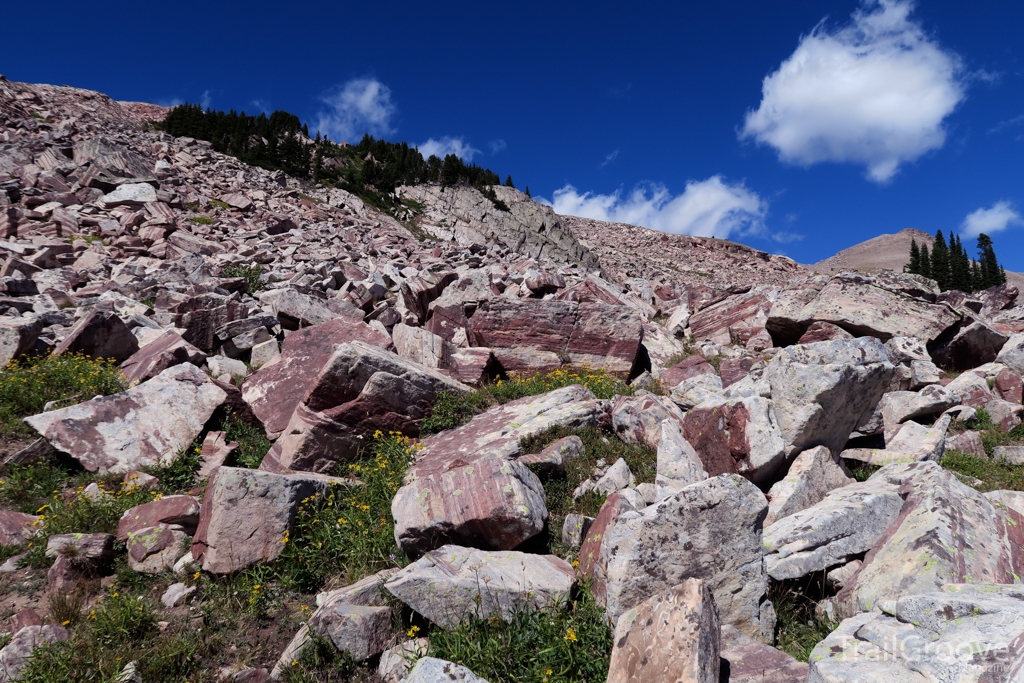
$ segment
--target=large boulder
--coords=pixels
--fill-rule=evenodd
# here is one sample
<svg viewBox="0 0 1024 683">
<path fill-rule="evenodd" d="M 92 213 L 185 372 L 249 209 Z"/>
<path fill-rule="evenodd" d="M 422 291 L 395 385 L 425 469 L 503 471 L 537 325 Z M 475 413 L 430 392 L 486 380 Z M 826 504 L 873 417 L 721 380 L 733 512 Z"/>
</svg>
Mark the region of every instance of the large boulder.
<svg viewBox="0 0 1024 683">
<path fill-rule="evenodd" d="M 852 581 L 839 593 L 839 602 L 847 615 L 874 608 L 884 601 L 938 590 L 945 582 L 1016 583 L 1024 573 L 1024 518 L 1013 509 L 994 506 L 985 496 L 959 481 L 952 473 L 933 462 L 920 462 L 902 466 L 905 473 L 899 493 L 905 499 L 898 517 L 867 553 L 863 565 Z"/>
<path fill-rule="evenodd" d="M 0 545 L 7 546 L 19 545 L 33 537 L 38 529 L 37 522 L 39 518 L 37 516 L 9 510 L 0 510 Z"/>
<path fill-rule="evenodd" d="M 696 578 L 688 578 L 677 586 L 653 596 L 621 615 L 616 624 L 607 683 L 641 683 L 665 681 L 695 683 L 719 683 L 720 667 L 720 627 L 718 610 L 712 593 L 704 581 Z"/>
<path fill-rule="evenodd" d="M 710 340 L 723 345 L 731 343 L 733 335 L 737 330 L 753 328 L 764 328 L 773 302 L 778 294 L 778 288 L 767 286 L 759 286 L 746 293 L 738 294 L 706 307 L 692 314 L 689 318 L 689 324 L 693 337 L 698 340 Z"/>
<path fill-rule="evenodd" d="M 703 578 L 714 595 L 723 623 L 731 624 L 747 635 L 769 641 L 773 639 L 775 615 L 767 596 L 768 579 L 762 555 L 762 523 L 767 510 L 767 501 L 757 487 L 738 475 L 722 475 L 688 486 L 675 494 L 641 510 L 623 512 L 604 530 L 596 520 L 588 535 L 603 533 L 591 587 L 612 621 L 654 595 L 677 585 L 688 578 Z"/>
<path fill-rule="evenodd" d="M 598 425 L 607 415 L 607 402 L 598 400 L 583 386 L 573 385 L 537 396 L 529 397 L 491 408 L 465 425 L 425 438 L 416 461 L 407 472 L 406 483 L 397 493 L 392 502 L 396 540 L 405 552 L 417 555 L 450 542 L 485 548 L 510 548 L 540 532 L 547 514 L 542 487 L 538 479 L 523 465 L 512 460 L 521 454 L 519 444 L 521 439 L 542 433 L 555 426 L 578 427 Z"/>
<path fill-rule="evenodd" d="M 883 420 L 885 438 L 887 442 L 895 436 L 901 424 L 909 420 L 938 416 L 949 408 L 960 404 L 960 397 L 941 385 L 929 385 L 919 392 L 905 391 L 895 391 L 884 394 L 879 405 Z"/>
<path fill-rule="evenodd" d="M 283 474 L 241 468 L 221 467 L 214 471 L 207 484 L 201 507 L 200 520 L 192 546 L 192 556 L 201 562 L 204 570 L 216 574 L 230 574 L 261 562 L 268 562 L 277 558 L 285 548 L 300 502 L 307 498 L 325 492 L 331 485 L 342 485 L 342 480 L 309 473 Z"/>
<path fill-rule="evenodd" d="M 643 338 L 644 329 L 641 317 L 630 307 L 602 303 L 528 299 L 518 300 L 500 297 L 482 303 L 469 322 L 468 337 L 471 346 L 491 348 L 495 356 L 505 370 L 511 372 L 555 370 L 565 364 L 583 365 L 612 372 L 628 373 L 633 369 Z"/>
<path fill-rule="evenodd" d="M 849 485 L 832 491 L 818 503 L 777 520 L 764 530 L 764 555 L 768 573 L 775 580 L 797 578 L 845 563 L 874 547 L 899 515 L 904 501 L 898 489 L 907 474 L 905 465 L 893 465 L 876 472 L 868 481 Z"/>
<path fill-rule="evenodd" d="M 451 545 L 446 545 L 430 552 L 392 576 L 384 584 L 384 588 L 415 611 L 444 629 L 451 629 L 472 615 L 484 619 L 495 617 L 510 621 L 518 611 L 546 607 L 566 599 L 576 574 L 570 564 L 553 555 L 538 555 L 511 551 L 491 552 Z"/>
<path fill-rule="evenodd" d="M 816 292 L 820 279 L 795 284 L 782 292 L 770 313 L 766 325 L 778 343 L 791 343 L 797 340 L 813 322 L 820 321 L 834 324 L 857 336 L 871 336 L 885 341 L 894 336 L 916 337 L 926 342 L 933 340 L 959 320 L 959 316 L 947 305 L 929 301 L 926 283 L 915 277 L 891 273 L 874 277 L 843 273 L 833 277 Z"/>
<path fill-rule="evenodd" d="M 758 396 L 752 396 L 737 400 L 709 399 L 687 412 L 683 422 L 683 435 L 696 451 L 710 476 L 732 473 L 741 474 L 757 484 L 769 483 L 784 466 L 786 449 L 772 402 Z"/>
<path fill-rule="evenodd" d="M 348 317 L 360 320 L 364 314 L 352 305 L 337 299 L 322 300 L 289 288 L 260 291 L 257 296 L 263 304 L 269 306 L 283 327 L 290 330 L 322 324 L 341 317 Z"/>
<path fill-rule="evenodd" d="M 675 493 L 691 484 L 706 480 L 708 475 L 698 454 L 685 438 L 676 422 L 671 419 L 666 419 L 661 422 L 661 437 L 657 448 L 656 481 L 656 494 L 659 499 Z"/>
<path fill-rule="evenodd" d="M 855 483 L 855 480 L 844 466 L 822 445 L 803 452 L 792 463 L 786 477 L 773 485 L 768 493 L 769 503 L 768 515 L 764 524 L 766 528 L 778 520 L 810 507 L 824 499 L 829 492 Z"/>
<path fill-rule="evenodd" d="M 840 451 L 850 435 L 872 412 L 888 385 L 894 370 L 880 341 L 869 336 L 855 339 L 815 343 L 784 348 L 765 367 L 762 379 L 771 385 L 771 400 L 788 456 L 822 444 L 836 454 Z"/>
<path fill-rule="evenodd" d="M 124 392 L 94 399 L 72 406 L 25 418 L 25 422 L 38 431 L 53 447 L 75 459 L 87 470 L 101 473 L 126 472 L 130 470 L 167 464 L 175 458 L 180 449 L 188 447 L 200 432 L 217 407 L 225 401 L 228 394 L 191 363 L 168 368 L 152 379 Z"/>
<path fill-rule="evenodd" d="M 1004 344 L 997 355 L 995 361 L 1008 367 L 1020 374 L 1024 374 L 1024 333 L 1019 333 L 1011 336 Z"/>
<path fill-rule="evenodd" d="M 31 625 L 25 626 L 18 630 L 4 647 L 0 651 L 0 683 L 14 682 L 20 679 L 22 670 L 28 665 L 35 649 L 41 646 L 66 640 L 70 637 L 64 626 L 53 624 L 46 625 Z"/>
<path fill-rule="evenodd" d="M 932 359 L 938 366 L 948 370 L 961 371 L 994 361 L 1009 338 L 989 325 L 979 320 L 950 328 L 930 345 Z"/>
<path fill-rule="evenodd" d="M 288 335 L 282 345 L 280 361 L 264 367 L 248 378 L 242 386 L 242 396 L 255 415 L 263 424 L 269 438 L 276 438 L 283 432 L 296 408 L 333 354 L 337 344 L 355 341 L 362 341 L 386 350 L 392 342 L 389 336 L 360 321 L 342 317 L 322 324 L 304 328 Z"/>
<path fill-rule="evenodd" d="M 1024 639 L 1024 587 L 977 583 L 952 583 L 926 593 L 897 596 L 878 605 L 879 610 L 858 614 L 843 621 L 837 629 L 815 646 L 809 657 L 810 668 L 806 683 L 835 683 L 852 681 L 906 683 L 927 683 L 933 681 L 951 681 L 987 683 L 1019 681 L 1022 667 L 1020 644 Z"/>
<path fill-rule="evenodd" d="M 412 667 L 404 679 L 404 683 L 489 683 L 481 678 L 465 667 L 455 663 L 432 657 L 421 657 Z"/>
<path fill-rule="evenodd" d="M 310 385 L 271 452 L 282 466 L 296 470 L 324 471 L 340 460 L 353 460 L 376 431 L 399 432 L 411 436 L 418 436 L 420 423 L 429 413 L 437 396 L 442 392 L 459 393 L 470 391 L 468 387 L 435 370 L 417 364 L 364 342 L 356 341 L 339 345 Z"/>
<path fill-rule="evenodd" d="M 74 326 L 64 339 L 53 351 L 54 355 L 61 355 L 65 353 L 79 353 L 95 358 L 110 358 L 121 364 L 139 350 L 138 340 L 127 325 L 114 312 L 94 311 L 87 315 Z"/>
</svg>

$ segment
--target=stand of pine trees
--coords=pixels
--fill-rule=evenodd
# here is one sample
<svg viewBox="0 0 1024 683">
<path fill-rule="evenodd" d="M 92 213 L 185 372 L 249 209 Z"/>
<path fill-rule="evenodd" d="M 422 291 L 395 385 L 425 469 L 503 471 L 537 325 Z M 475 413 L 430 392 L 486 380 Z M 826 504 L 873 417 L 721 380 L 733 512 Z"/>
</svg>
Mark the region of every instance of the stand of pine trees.
<svg viewBox="0 0 1024 683">
<path fill-rule="evenodd" d="M 999 264 L 995 254 L 991 238 L 984 234 L 979 235 L 977 242 L 978 260 L 971 260 L 958 236 L 951 233 L 949 245 L 940 229 L 936 235 L 930 254 L 927 244 L 917 245 L 916 240 L 912 239 L 909 264 L 904 268 L 906 272 L 925 276 L 936 281 L 941 291 L 954 290 L 972 292 L 1003 284 L 1007 281 L 1004 269 Z"/>
<path fill-rule="evenodd" d="M 489 169 L 467 163 L 452 153 L 442 159 L 434 155 L 425 160 L 418 150 L 404 142 L 392 143 L 365 135 L 357 145 L 349 146 L 338 145 L 317 133 L 315 139 L 310 139 L 308 129 L 295 115 L 282 111 L 254 116 L 243 113 L 205 110 L 199 105 L 185 104 L 173 108 L 156 127 L 176 137 L 190 137 L 210 142 L 216 151 L 233 156 L 244 162 L 270 170 L 281 170 L 292 176 L 342 188 L 387 211 L 401 206 L 393 194 L 398 186 L 440 181 L 443 186 L 469 185 L 477 188 L 500 210 L 509 210 L 490 186 L 501 184 L 500 177 Z M 512 185 L 510 175 L 505 184 Z"/>
</svg>

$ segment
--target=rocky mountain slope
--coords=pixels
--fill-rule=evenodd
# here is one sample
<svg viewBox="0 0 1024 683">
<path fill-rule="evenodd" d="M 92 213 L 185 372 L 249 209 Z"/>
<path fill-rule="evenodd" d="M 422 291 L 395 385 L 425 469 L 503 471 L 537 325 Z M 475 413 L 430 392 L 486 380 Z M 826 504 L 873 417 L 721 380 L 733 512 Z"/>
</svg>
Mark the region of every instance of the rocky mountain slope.
<svg viewBox="0 0 1024 683">
<path fill-rule="evenodd" d="M 893 271 L 823 273 L 738 245 L 556 215 L 511 188 L 493 187 L 500 204 L 471 187 L 401 187 L 402 211 L 381 212 L 348 193 L 249 166 L 196 140 L 165 135 L 145 122 L 163 111 L 74 89 L 0 81 L 0 424 L 6 444 L 0 488 L 0 599 L 9 639 L 0 650 L 4 680 L 241 681 L 766 681 L 1012 681 L 1022 671 L 1024 543 L 1024 311 L 1011 284 L 976 293 L 938 292 L 934 281 Z"/>
</svg>

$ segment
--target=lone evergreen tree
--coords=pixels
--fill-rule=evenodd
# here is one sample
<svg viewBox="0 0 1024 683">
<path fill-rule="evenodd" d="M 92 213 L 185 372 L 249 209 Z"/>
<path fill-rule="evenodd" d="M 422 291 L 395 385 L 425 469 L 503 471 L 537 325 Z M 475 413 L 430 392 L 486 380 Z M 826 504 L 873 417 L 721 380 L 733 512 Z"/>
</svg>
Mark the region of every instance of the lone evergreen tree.
<svg viewBox="0 0 1024 683">
<path fill-rule="evenodd" d="M 529 187 L 527 185 L 524 190 L 525 195 L 532 198 Z"/>
<path fill-rule="evenodd" d="M 980 234 L 977 241 L 981 277 L 978 289 L 985 289 L 994 286 L 1000 285 L 1006 283 L 1006 278 L 1005 273 L 999 264 L 995 254 L 991 238 L 985 234 Z"/>
<path fill-rule="evenodd" d="M 511 175 L 508 175 L 505 180 L 504 184 L 506 187 L 515 188 L 514 182 L 513 181 Z"/>
</svg>

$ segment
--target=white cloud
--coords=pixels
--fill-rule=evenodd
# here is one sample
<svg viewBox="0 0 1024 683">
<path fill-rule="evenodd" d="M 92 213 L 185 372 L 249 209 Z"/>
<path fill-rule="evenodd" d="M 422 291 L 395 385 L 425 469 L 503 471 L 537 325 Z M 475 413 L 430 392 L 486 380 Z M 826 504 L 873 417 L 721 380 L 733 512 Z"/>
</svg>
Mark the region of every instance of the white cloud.
<svg viewBox="0 0 1024 683">
<path fill-rule="evenodd" d="M 492 156 L 504 150 L 507 148 L 507 142 L 503 139 L 495 139 L 488 143 Z"/>
<path fill-rule="evenodd" d="M 607 166 L 615 160 L 620 153 L 620 149 L 616 149 L 606 156 L 604 160 L 599 166 L 599 168 L 603 168 Z"/>
<path fill-rule="evenodd" d="M 892 179 L 901 164 L 943 146 L 946 136 L 942 122 L 964 98 L 965 80 L 960 59 L 927 35 L 921 26 L 908 18 L 913 8 L 912 0 L 864 0 L 864 6 L 853 14 L 850 24 L 831 31 L 820 24 L 801 40 L 795 52 L 763 81 L 762 100 L 756 111 L 748 111 L 740 136 L 774 147 L 783 161 L 803 165 L 827 161 L 866 164 L 868 178 L 880 183 Z"/>
<path fill-rule="evenodd" d="M 204 110 L 210 108 L 212 101 L 209 90 L 204 90 L 200 98 L 200 104 Z"/>
<path fill-rule="evenodd" d="M 989 235 L 1006 229 L 1011 226 L 1024 224 L 1024 220 L 1009 201 L 1003 200 L 995 203 L 989 208 L 980 208 L 967 215 L 960 228 L 961 233 L 968 237 L 976 237 L 983 233 Z"/>
<path fill-rule="evenodd" d="M 461 158 L 466 162 L 470 162 L 475 154 L 479 154 L 480 150 L 473 147 L 467 143 L 460 137 L 454 137 L 444 136 L 439 139 L 430 138 L 425 142 L 416 146 L 425 159 L 433 155 L 442 159 L 449 154 L 453 154 Z"/>
<path fill-rule="evenodd" d="M 358 142 L 358 138 L 367 133 L 376 136 L 387 135 L 394 132 L 391 126 L 391 120 L 397 110 L 391 99 L 391 91 L 386 85 L 373 78 L 366 77 L 351 80 L 322 97 L 321 101 L 328 107 L 318 113 L 317 127 L 320 132 L 335 141 Z"/>
<path fill-rule="evenodd" d="M 681 195 L 673 196 L 663 185 L 653 185 L 637 188 L 625 196 L 620 192 L 605 194 L 581 193 L 570 184 L 554 192 L 553 201 L 547 203 L 553 207 L 556 213 L 643 226 L 665 232 L 710 237 L 728 238 L 732 234 L 760 234 L 764 232 L 763 219 L 767 212 L 767 202 L 741 183 L 729 184 L 717 175 L 702 181 L 690 181 Z"/>
</svg>

